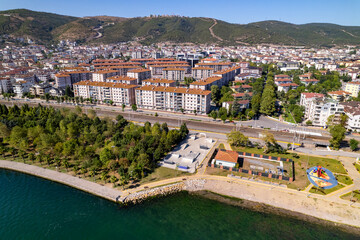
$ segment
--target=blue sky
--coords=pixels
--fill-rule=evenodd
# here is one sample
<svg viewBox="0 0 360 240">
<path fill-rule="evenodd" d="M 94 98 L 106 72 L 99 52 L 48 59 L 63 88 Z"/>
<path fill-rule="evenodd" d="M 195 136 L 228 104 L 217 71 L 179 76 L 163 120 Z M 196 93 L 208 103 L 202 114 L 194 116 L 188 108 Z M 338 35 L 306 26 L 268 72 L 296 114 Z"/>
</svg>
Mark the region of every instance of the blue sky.
<svg viewBox="0 0 360 240">
<path fill-rule="evenodd" d="M 360 26 L 360 0 L 221 0 L 184 0 L 180 1 L 172 0 L 158 0 L 154 1 L 148 0 L 66 0 L 0 0 L 0 10 L 4 10 L 18 8 L 25 8 L 33 10 L 50 12 L 81 17 L 86 16 L 106 15 L 111 16 L 129 17 L 146 16 L 153 14 L 173 14 L 194 17 L 198 16 L 215 18 L 233 23 L 239 23 L 243 24 L 251 22 L 266 20 L 277 20 L 299 24 L 317 22 L 335 23 L 341 25 Z"/>
</svg>

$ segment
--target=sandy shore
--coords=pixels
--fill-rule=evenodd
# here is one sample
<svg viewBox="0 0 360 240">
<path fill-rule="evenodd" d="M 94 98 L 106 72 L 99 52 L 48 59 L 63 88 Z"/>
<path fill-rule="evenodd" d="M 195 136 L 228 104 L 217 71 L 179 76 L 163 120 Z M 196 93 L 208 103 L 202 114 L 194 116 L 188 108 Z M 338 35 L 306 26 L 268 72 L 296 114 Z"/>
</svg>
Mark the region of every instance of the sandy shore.
<svg viewBox="0 0 360 240">
<path fill-rule="evenodd" d="M 313 194 L 309 197 L 303 192 L 293 191 L 286 189 L 279 188 L 279 187 L 271 189 L 263 186 L 239 182 L 212 180 L 208 179 L 205 184 L 203 190 L 205 190 L 228 196 L 268 205 L 293 212 L 303 214 L 324 220 L 339 224 L 344 224 L 359 228 L 360 226 L 360 207 L 353 205 L 352 206 L 344 201 L 334 201 L 326 199 L 326 197 Z"/>
<path fill-rule="evenodd" d="M 330 221 L 324 220 L 297 212 L 291 211 L 281 208 L 274 207 L 266 204 L 251 201 L 243 199 L 240 199 L 215 193 L 208 191 L 204 190 L 202 191 L 198 191 L 190 193 L 227 204 L 237 206 L 248 209 L 252 211 L 261 212 L 270 214 L 274 214 L 291 218 L 297 219 L 303 221 L 310 222 L 314 224 L 322 225 L 327 227 L 336 228 L 343 231 L 360 236 L 360 228 L 352 226 L 342 224 L 338 224 Z"/>
<path fill-rule="evenodd" d="M 0 160 L 0 168 L 2 168 L 16 171 L 21 172 L 43 178 L 53 181 L 61 183 L 75 188 L 101 197 L 116 202 L 119 197 L 121 196 L 121 192 L 117 190 L 106 187 L 93 182 L 88 181 L 77 177 L 72 176 L 68 174 L 46 169 L 32 165 L 16 162 Z"/>
</svg>

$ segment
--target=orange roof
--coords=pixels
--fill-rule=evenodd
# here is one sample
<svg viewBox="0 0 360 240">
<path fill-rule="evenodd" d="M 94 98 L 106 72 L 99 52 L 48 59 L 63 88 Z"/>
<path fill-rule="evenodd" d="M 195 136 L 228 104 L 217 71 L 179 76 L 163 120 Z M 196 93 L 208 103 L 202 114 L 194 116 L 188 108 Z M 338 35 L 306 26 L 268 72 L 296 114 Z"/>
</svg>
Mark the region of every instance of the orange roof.
<svg viewBox="0 0 360 240">
<path fill-rule="evenodd" d="M 138 85 L 133 85 L 121 83 L 102 82 L 85 81 L 81 81 L 72 85 L 77 85 L 84 86 L 82 85 L 89 86 L 107 87 L 114 88 L 125 88 L 127 89 L 132 88 L 136 88 L 137 86 Z"/>
<path fill-rule="evenodd" d="M 141 72 L 148 72 L 151 70 L 147 69 L 138 68 L 130 70 L 128 72 L 138 73 Z"/>
<path fill-rule="evenodd" d="M 159 83 L 173 83 L 176 81 L 172 80 L 157 78 L 150 78 L 152 79 L 148 79 L 141 81 L 144 82 Z"/>
<path fill-rule="evenodd" d="M 116 75 L 118 76 L 113 76 L 106 79 L 121 81 L 123 80 L 124 81 L 137 81 L 137 79 L 135 78 L 130 77 L 126 76 L 122 76 Z"/>
<path fill-rule="evenodd" d="M 350 95 L 351 93 L 344 91 L 341 90 L 339 91 L 328 92 L 329 95 Z"/>
<path fill-rule="evenodd" d="M 99 71 L 93 72 L 96 74 L 100 74 L 115 73 L 119 71 L 114 70 L 101 70 Z"/>
<path fill-rule="evenodd" d="M 143 86 L 139 88 L 136 89 L 136 91 L 141 91 L 139 90 L 148 91 L 167 92 L 181 93 L 186 94 L 205 95 L 210 95 L 211 93 L 211 91 L 203 90 L 199 89 L 195 89 L 176 87 L 166 87 L 158 86 L 146 85 L 148 86 Z"/>
<path fill-rule="evenodd" d="M 207 67 L 196 67 L 192 68 L 192 70 L 213 70 L 213 68 Z"/>
<path fill-rule="evenodd" d="M 171 67 L 163 69 L 163 71 L 184 71 L 186 70 L 182 68 L 178 68 Z"/>
<path fill-rule="evenodd" d="M 70 77 L 70 75 L 62 73 L 59 73 L 54 75 L 57 77 Z"/>
<path fill-rule="evenodd" d="M 238 161 L 239 154 L 235 151 L 223 150 L 219 150 L 215 157 L 215 161 L 216 160 L 228 162 L 237 163 Z"/>
<path fill-rule="evenodd" d="M 212 76 L 214 77 L 210 77 L 206 79 L 197 81 L 190 83 L 190 85 L 205 85 L 212 84 L 212 83 L 221 79 L 222 79 L 221 77 L 217 76 Z"/>
</svg>

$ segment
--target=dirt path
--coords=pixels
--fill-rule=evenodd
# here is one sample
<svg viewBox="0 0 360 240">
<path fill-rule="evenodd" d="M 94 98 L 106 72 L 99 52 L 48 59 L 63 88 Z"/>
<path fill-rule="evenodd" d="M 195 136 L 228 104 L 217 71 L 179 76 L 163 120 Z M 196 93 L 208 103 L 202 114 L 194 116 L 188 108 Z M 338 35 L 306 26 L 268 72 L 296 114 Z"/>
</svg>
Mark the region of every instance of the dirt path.
<svg viewBox="0 0 360 240">
<path fill-rule="evenodd" d="M 213 31 L 213 27 L 217 25 L 217 20 L 215 19 L 211 19 L 215 22 L 214 23 L 209 29 L 210 32 L 212 36 L 220 41 L 223 41 L 223 39 L 215 34 Z"/>
</svg>

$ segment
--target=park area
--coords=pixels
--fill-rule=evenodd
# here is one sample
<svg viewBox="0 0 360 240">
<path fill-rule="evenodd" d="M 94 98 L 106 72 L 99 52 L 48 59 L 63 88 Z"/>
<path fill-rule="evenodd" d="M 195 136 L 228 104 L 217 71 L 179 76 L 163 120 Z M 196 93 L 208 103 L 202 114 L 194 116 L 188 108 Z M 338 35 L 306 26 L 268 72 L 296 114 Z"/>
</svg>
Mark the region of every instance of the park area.
<svg viewBox="0 0 360 240">
<path fill-rule="evenodd" d="M 347 185 L 352 183 L 352 182 L 343 166 L 340 161 L 331 158 L 317 157 L 312 156 L 293 153 L 282 154 L 276 153 L 272 153 L 268 154 L 274 157 L 278 157 L 288 159 L 292 159 L 294 163 L 294 181 L 290 182 L 277 179 L 271 179 L 272 182 L 278 182 L 276 183 L 286 184 L 288 188 L 303 190 L 310 184 L 305 170 L 313 166 L 317 166 L 319 165 L 324 167 L 336 174 L 339 182 Z M 220 175 L 225 176 L 228 174 L 232 173 L 239 176 L 245 177 L 249 177 L 248 174 L 232 172 L 225 170 L 214 168 L 207 168 L 207 173 L 211 175 Z M 263 155 L 263 149 L 254 148 L 246 147 L 232 147 L 233 150 L 239 152 L 253 153 L 254 154 Z M 253 176 L 255 178 L 264 181 L 269 181 L 267 177 Z M 344 185 L 341 184 L 342 185 L 336 188 L 341 189 Z"/>
</svg>

